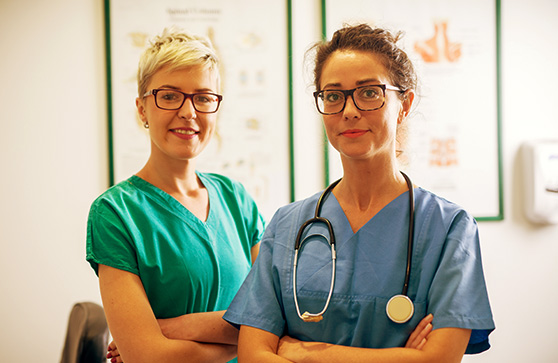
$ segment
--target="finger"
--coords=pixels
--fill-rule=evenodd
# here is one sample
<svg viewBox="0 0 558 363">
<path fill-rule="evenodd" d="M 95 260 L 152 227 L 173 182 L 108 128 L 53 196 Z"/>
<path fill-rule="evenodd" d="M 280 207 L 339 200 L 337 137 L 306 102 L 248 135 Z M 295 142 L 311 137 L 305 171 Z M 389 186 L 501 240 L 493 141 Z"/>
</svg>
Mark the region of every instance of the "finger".
<svg viewBox="0 0 558 363">
<path fill-rule="evenodd" d="M 426 339 L 423 339 L 421 343 L 416 347 L 417 350 L 421 350 L 423 348 L 427 341 Z"/>
<path fill-rule="evenodd" d="M 424 317 L 418 325 L 416 329 L 417 331 L 417 329 L 421 330 L 425 328 L 428 324 L 432 323 L 433 319 L 433 315 L 432 314 L 428 314 L 428 315 Z"/>
<path fill-rule="evenodd" d="M 423 341 L 425 341 L 428 335 L 432 331 L 433 327 L 432 324 L 429 323 L 419 334 L 415 339 L 416 342 L 420 342 L 419 345 L 423 343 Z"/>
<path fill-rule="evenodd" d="M 429 334 L 432 329 L 431 323 L 433 319 L 432 313 L 423 318 L 412 333 L 406 343 L 405 347 L 410 348 L 415 348 L 421 343 L 423 338 L 424 338 Z"/>
<path fill-rule="evenodd" d="M 120 354 L 118 348 L 115 346 L 114 345 L 114 349 L 108 351 L 106 358 L 111 360 L 111 362 L 115 363 L 119 358 L 121 363 L 121 361 Z M 112 359 L 115 359 L 114 362 Z"/>
<path fill-rule="evenodd" d="M 410 343 L 405 347 L 417 349 L 421 349 L 424 344 L 426 343 L 426 339 L 428 335 L 432 330 L 432 324 L 429 323 L 425 328 L 418 333 L 419 334 L 412 338 L 414 339 L 409 339 L 408 343 Z"/>
<path fill-rule="evenodd" d="M 120 354 L 118 348 L 116 348 L 108 352 L 107 357 L 108 358 L 117 357 L 121 355 Z M 110 354 L 110 357 L 109 356 Z"/>
</svg>

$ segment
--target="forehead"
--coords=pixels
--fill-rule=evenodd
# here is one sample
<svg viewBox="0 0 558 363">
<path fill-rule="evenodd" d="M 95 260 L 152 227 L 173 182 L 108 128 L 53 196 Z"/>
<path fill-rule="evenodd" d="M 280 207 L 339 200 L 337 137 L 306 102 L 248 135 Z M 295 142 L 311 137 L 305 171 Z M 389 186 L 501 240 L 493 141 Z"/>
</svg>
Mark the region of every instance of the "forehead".
<svg viewBox="0 0 558 363">
<path fill-rule="evenodd" d="M 366 83 L 371 84 L 375 82 L 380 83 L 389 83 L 389 75 L 380 56 L 370 52 L 355 50 L 339 50 L 332 53 L 326 61 L 322 70 L 320 85 L 321 89 L 325 87 L 354 87 L 359 85 L 359 83 Z"/>
<path fill-rule="evenodd" d="M 193 65 L 179 68 L 164 67 L 157 71 L 153 76 L 150 82 L 150 88 L 157 88 L 163 86 L 170 86 L 170 87 L 184 90 L 193 89 L 201 89 L 217 91 L 219 87 L 219 74 L 218 70 L 209 67 L 205 65 Z"/>
</svg>

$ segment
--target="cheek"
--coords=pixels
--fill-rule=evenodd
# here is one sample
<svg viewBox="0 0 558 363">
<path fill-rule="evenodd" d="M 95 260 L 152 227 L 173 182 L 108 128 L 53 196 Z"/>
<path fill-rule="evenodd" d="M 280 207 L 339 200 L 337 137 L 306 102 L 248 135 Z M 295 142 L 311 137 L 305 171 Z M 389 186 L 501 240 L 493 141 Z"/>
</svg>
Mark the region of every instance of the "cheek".
<svg viewBox="0 0 558 363">
<path fill-rule="evenodd" d="M 329 133 L 336 125 L 338 121 L 338 117 L 336 117 L 332 115 L 328 116 L 329 115 L 322 115 L 322 119 L 323 123 L 326 133 Z"/>
<path fill-rule="evenodd" d="M 217 126 L 217 120 L 216 116 L 207 116 L 203 119 L 203 123 L 205 126 L 205 128 L 210 136 L 211 136 L 214 134 L 215 134 Z"/>
</svg>

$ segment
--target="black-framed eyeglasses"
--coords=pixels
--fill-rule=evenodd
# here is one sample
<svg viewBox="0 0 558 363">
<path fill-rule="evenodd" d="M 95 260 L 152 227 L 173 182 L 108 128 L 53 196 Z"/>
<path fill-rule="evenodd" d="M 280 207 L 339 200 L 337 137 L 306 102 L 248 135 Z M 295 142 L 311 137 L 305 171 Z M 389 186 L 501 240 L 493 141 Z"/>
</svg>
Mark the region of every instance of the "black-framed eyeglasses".
<svg viewBox="0 0 558 363">
<path fill-rule="evenodd" d="M 385 103 L 385 93 L 386 89 L 400 92 L 404 92 L 400 89 L 390 85 L 381 84 L 379 85 L 370 85 L 362 86 L 349 90 L 325 90 L 317 91 L 313 93 L 318 111 L 322 114 L 327 115 L 337 114 L 343 111 L 346 105 L 347 99 L 350 95 L 356 107 L 362 111 L 371 111 L 379 109 L 383 107 Z"/>
<path fill-rule="evenodd" d="M 145 93 L 142 97 L 153 95 L 157 107 L 164 110 L 177 110 L 181 108 L 186 100 L 191 98 L 194 109 L 198 112 L 203 113 L 213 113 L 217 111 L 222 100 L 222 95 L 209 92 L 203 92 L 190 94 L 171 89 L 154 89 Z"/>
</svg>

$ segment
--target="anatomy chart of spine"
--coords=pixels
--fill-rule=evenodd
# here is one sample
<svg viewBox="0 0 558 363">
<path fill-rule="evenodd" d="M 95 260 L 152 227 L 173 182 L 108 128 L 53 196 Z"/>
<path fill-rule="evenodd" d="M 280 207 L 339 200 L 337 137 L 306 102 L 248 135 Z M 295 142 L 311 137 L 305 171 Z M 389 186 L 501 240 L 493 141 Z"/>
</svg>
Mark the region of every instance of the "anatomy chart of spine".
<svg viewBox="0 0 558 363">
<path fill-rule="evenodd" d="M 224 98 L 219 111 L 216 134 L 197 162 L 198 170 L 224 174 L 243 183 L 260 207 L 265 217 L 269 219 L 278 207 L 290 201 L 289 131 L 287 22 L 286 3 L 282 1 L 264 2 L 256 0 L 179 0 L 109 0 L 107 18 L 110 31 L 109 39 L 111 74 L 110 78 L 112 135 L 111 143 L 114 183 L 124 180 L 140 169 L 148 158 L 150 145 L 146 131 L 137 120 L 135 106 L 137 94 L 136 75 L 139 58 L 149 39 L 158 34 L 166 27 L 172 26 L 209 37 L 216 48 L 222 61 L 222 93 Z"/>
</svg>

